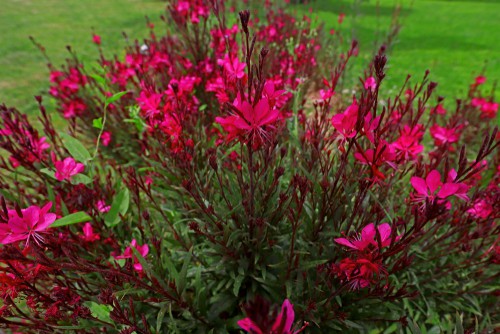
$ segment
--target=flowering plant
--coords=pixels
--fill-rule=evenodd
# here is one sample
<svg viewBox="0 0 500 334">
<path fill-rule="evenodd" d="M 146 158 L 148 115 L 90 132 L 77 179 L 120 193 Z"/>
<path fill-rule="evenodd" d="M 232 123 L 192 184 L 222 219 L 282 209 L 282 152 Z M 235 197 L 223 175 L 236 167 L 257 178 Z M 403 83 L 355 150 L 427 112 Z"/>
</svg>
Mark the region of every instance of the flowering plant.
<svg viewBox="0 0 500 334">
<path fill-rule="evenodd" d="M 365 71 L 353 97 L 336 90 L 346 74 L 346 64 L 358 54 L 356 41 L 333 60 L 322 50 L 322 29 L 313 27 L 308 16 L 301 21 L 269 1 L 264 1 L 265 16 L 256 17 L 248 9 L 236 13 L 234 4 L 219 0 L 172 0 L 168 2 L 169 23 L 177 32 L 158 37 L 152 25 L 150 39 L 127 48 L 125 59 L 100 57 L 101 72 L 92 72 L 75 58 L 59 71 L 51 65 L 50 91 L 67 126 L 56 130 L 51 116 L 38 96 L 41 114 L 38 127 L 16 109 L 0 105 L 0 191 L 2 195 L 0 215 L 0 325 L 21 332 L 220 333 L 243 331 L 250 333 L 323 333 L 338 330 L 364 330 L 405 327 L 416 328 L 414 320 L 429 318 L 427 325 L 440 326 L 451 314 L 462 313 L 461 326 L 491 328 L 498 290 L 500 190 L 499 135 L 491 120 L 498 115 L 498 104 L 480 90 L 485 78 L 478 77 L 466 98 L 458 101 L 454 111 L 445 111 L 442 98 L 432 99 L 437 84 L 428 80 L 428 72 L 417 86 L 406 84 L 396 96 L 383 95 L 386 60 L 383 46 Z M 94 34 L 91 40 L 101 48 L 107 42 Z"/>
</svg>

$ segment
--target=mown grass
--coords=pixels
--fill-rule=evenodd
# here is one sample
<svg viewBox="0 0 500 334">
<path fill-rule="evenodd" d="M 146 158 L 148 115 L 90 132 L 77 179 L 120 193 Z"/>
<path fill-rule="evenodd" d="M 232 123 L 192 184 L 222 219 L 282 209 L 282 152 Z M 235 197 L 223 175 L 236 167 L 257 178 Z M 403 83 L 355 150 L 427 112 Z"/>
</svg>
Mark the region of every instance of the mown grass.
<svg viewBox="0 0 500 334">
<path fill-rule="evenodd" d="M 132 39 L 145 37 L 148 33 L 145 16 L 149 16 L 153 22 L 157 22 L 165 7 L 165 1 L 157 0 L 10 0 L 2 0 L 0 8 L 0 103 L 18 107 L 20 110 L 31 113 L 37 109 L 33 96 L 48 91 L 48 71 L 44 57 L 27 37 L 32 36 L 45 47 L 54 65 L 60 66 L 70 55 L 66 48 L 68 44 L 75 50 L 79 58 L 86 63 L 91 63 L 98 57 L 98 50 L 92 42 L 92 27 L 101 37 L 106 54 L 122 53 L 126 43 L 122 35 L 123 31 Z"/>
<path fill-rule="evenodd" d="M 325 22 L 327 31 L 331 28 L 344 30 L 346 36 L 352 35 L 360 41 L 360 57 L 355 62 L 354 74 L 359 73 L 390 24 L 394 7 L 399 3 L 402 7 L 399 19 L 403 27 L 389 56 L 388 73 L 385 88 L 398 88 L 404 81 L 407 74 L 413 74 L 414 78 L 421 78 L 426 69 L 431 70 L 431 79 L 439 83 L 438 92 L 450 101 L 455 97 L 462 96 L 474 76 L 484 68 L 490 87 L 494 80 L 500 78 L 500 45 L 498 41 L 500 28 L 500 0 L 315 0 L 308 5 L 297 8 L 305 13 L 310 6 L 314 9 L 313 17 L 318 16 L 319 21 Z M 92 63 L 97 56 L 97 50 L 91 41 L 91 26 L 101 37 L 107 54 L 117 53 L 121 54 L 126 43 L 121 35 L 124 30 L 132 39 L 145 37 L 147 33 L 144 16 L 148 15 L 156 23 L 164 10 L 165 2 L 160 0 L 64 0 L 3 0 L 0 15 L 0 101 L 30 113 L 37 109 L 33 96 L 46 91 L 48 86 L 48 72 L 45 59 L 27 37 L 31 35 L 44 45 L 53 63 L 60 66 L 69 55 L 65 45 L 71 45 L 85 63 Z M 337 22 L 337 16 L 342 12 L 347 14 L 341 27 Z"/>
<path fill-rule="evenodd" d="M 420 79 L 428 68 L 431 73 L 430 79 L 439 83 L 438 94 L 448 97 L 449 103 L 456 97 L 462 97 L 475 76 L 484 69 L 488 80 L 488 86 L 492 87 L 494 81 L 500 79 L 500 0 L 349 0 L 315 0 L 301 8 L 305 13 L 309 7 L 313 8 L 312 17 L 318 16 L 319 20 L 325 22 L 327 31 L 332 28 L 350 32 L 360 41 L 360 59 L 355 62 L 366 63 L 367 59 L 374 49 L 374 43 L 380 42 L 391 22 L 395 6 L 402 6 L 399 18 L 402 28 L 389 55 L 386 89 L 400 87 L 409 73 L 416 79 Z M 341 26 L 336 22 L 340 12 L 347 13 L 344 22 Z"/>
</svg>

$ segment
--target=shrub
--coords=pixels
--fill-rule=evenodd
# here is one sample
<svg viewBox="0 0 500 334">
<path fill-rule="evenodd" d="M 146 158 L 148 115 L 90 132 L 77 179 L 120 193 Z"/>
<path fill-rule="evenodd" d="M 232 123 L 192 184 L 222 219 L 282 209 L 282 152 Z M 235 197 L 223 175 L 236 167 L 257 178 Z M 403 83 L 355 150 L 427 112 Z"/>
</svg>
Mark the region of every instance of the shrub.
<svg viewBox="0 0 500 334">
<path fill-rule="evenodd" d="M 100 69 L 89 70 L 74 57 L 60 71 L 51 65 L 50 92 L 67 124 L 57 127 L 38 96 L 41 113 L 38 125 L 14 108 L 0 106 L 2 149 L 0 187 L 3 196 L 0 223 L 1 323 L 14 331 L 28 332 L 221 333 L 245 330 L 250 333 L 324 333 L 339 330 L 399 329 L 407 326 L 417 332 L 414 320 L 435 326 L 457 312 L 465 314 L 458 327 L 490 328 L 498 293 L 500 174 L 496 121 L 498 105 L 480 89 L 485 78 L 479 76 L 470 88 L 468 96 L 446 111 L 442 98 L 432 98 L 437 84 L 428 80 L 428 72 L 415 87 L 406 83 L 395 96 L 383 96 L 386 59 L 383 46 L 365 71 L 353 96 L 336 91 L 339 83 L 345 80 L 347 63 L 358 54 L 356 42 L 333 59 L 323 51 L 321 27 L 313 29 L 309 18 L 298 19 L 266 0 L 262 5 L 266 16 L 255 17 L 245 10 L 239 12 L 222 1 L 172 1 L 168 3 L 167 34 L 158 37 L 152 25 L 150 38 L 127 48 L 125 59 L 99 57 Z M 105 43 L 97 35 L 92 38 L 99 48 Z"/>
</svg>

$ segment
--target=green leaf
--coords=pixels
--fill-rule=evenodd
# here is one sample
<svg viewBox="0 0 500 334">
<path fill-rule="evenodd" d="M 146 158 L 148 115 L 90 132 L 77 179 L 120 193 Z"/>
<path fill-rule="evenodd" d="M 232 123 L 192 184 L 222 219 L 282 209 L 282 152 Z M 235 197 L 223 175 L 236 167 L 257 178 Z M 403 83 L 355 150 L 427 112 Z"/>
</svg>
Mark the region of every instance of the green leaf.
<svg viewBox="0 0 500 334">
<path fill-rule="evenodd" d="M 55 179 L 55 171 L 51 170 L 47 168 L 44 168 L 39 171 L 44 174 L 45 174 L 54 179 Z"/>
<path fill-rule="evenodd" d="M 116 226 L 120 221 L 120 215 L 124 215 L 127 211 L 129 206 L 130 198 L 129 190 L 126 187 L 117 194 L 113 200 L 111 207 L 109 211 L 105 217 L 105 222 L 106 226 L 111 227 Z"/>
<path fill-rule="evenodd" d="M 111 306 L 102 304 L 98 304 L 92 301 L 84 303 L 90 310 L 93 316 L 100 320 L 108 322 L 113 322 L 110 318 L 110 313 L 113 308 Z"/>
<path fill-rule="evenodd" d="M 168 304 L 165 304 L 160 310 L 158 313 L 157 317 L 156 326 L 156 330 L 159 334 L 161 329 L 164 316 L 168 308 Z"/>
<path fill-rule="evenodd" d="M 240 289 L 243 281 L 244 281 L 245 277 L 240 275 L 241 276 L 237 276 L 235 280 L 234 280 L 233 293 L 236 297 L 238 296 L 239 292 Z"/>
<path fill-rule="evenodd" d="M 50 227 L 58 227 L 75 224 L 85 222 L 91 221 L 91 217 L 84 212 L 77 212 L 64 217 L 57 220 L 52 224 L 51 223 Z"/>
<path fill-rule="evenodd" d="M 106 79 L 96 74 L 91 74 L 90 77 L 91 77 L 98 83 L 102 86 L 105 86 L 106 84 Z"/>
<path fill-rule="evenodd" d="M 91 159 L 91 155 L 81 142 L 73 137 L 64 133 L 59 134 L 63 138 L 63 142 L 64 146 L 74 159 L 80 162 L 84 163 Z"/>
<path fill-rule="evenodd" d="M 93 127 L 98 129 L 102 129 L 103 127 L 103 119 L 104 118 L 100 117 L 93 120 Z"/>
<path fill-rule="evenodd" d="M 464 329 L 463 327 L 462 320 L 461 316 L 460 316 L 457 311 L 456 317 L 455 330 L 455 334 L 464 334 Z"/>
<path fill-rule="evenodd" d="M 349 320 L 345 320 L 345 324 L 349 327 L 358 329 L 363 330 L 364 330 L 364 327 L 354 322 Z"/>
<path fill-rule="evenodd" d="M 413 321 L 415 320 L 410 319 L 410 321 L 408 321 L 408 327 L 409 327 L 412 334 L 422 334 L 420 329 L 418 325 Z"/>
<path fill-rule="evenodd" d="M 110 104 L 118 100 L 124 95 L 128 93 L 128 91 L 121 91 L 123 92 L 119 92 L 110 97 L 106 99 L 106 104 Z"/>
<path fill-rule="evenodd" d="M 204 111 L 207 107 L 207 104 L 204 104 L 200 106 L 198 110 L 200 111 Z"/>
<path fill-rule="evenodd" d="M 89 177 L 83 174 L 77 174 L 71 177 L 71 184 L 76 185 L 81 183 L 84 184 L 88 184 L 92 182 L 92 179 Z"/>
<path fill-rule="evenodd" d="M 177 280 L 176 281 L 176 285 L 178 288 L 179 295 L 183 293 L 186 286 L 187 278 L 187 273 L 191 260 L 191 256 L 189 255 L 185 259 Z"/>
</svg>

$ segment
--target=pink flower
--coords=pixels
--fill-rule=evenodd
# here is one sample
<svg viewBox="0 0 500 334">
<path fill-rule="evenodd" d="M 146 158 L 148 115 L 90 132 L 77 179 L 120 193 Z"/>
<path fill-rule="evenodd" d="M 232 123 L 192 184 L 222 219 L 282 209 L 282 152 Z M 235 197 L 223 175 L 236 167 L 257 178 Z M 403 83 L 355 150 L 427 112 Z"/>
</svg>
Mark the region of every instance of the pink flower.
<svg viewBox="0 0 500 334">
<path fill-rule="evenodd" d="M 475 78 L 475 85 L 480 85 L 485 83 L 486 81 L 486 77 L 481 75 Z"/>
<path fill-rule="evenodd" d="M 93 232 L 93 230 L 92 226 L 90 222 L 88 222 L 84 225 L 83 230 L 83 236 L 81 236 L 84 241 L 89 242 L 93 242 L 100 239 L 100 235 Z"/>
<path fill-rule="evenodd" d="M 382 165 L 387 164 L 392 168 L 396 168 L 396 166 L 393 162 L 396 156 L 395 155 L 394 148 L 390 145 L 382 141 L 377 145 L 376 150 L 370 148 L 365 151 L 359 150 L 358 152 L 354 153 L 354 157 L 362 164 L 368 165 L 371 169 L 372 176 L 374 181 L 385 180 L 386 177 L 379 169 Z"/>
<path fill-rule="evenodd" d="M 436 114 L 445 115 L 447 111 L 446 110 L 442 105 L 443 104 L 438 104 L 433 110 L 432 108 L 432 112 Z"/>
<path fill-rule="evenodd" d="M 101 136 L 101 140 L 103 145 L 107 147 L 110 143 L 111 139 L 111 133 L 107 131 L 104 131 Z"/>
<path fill-rule="evenodd" d="M 263 96 L 268 99 L 270 107 L 271 107 L 275 106 L 279 108 L 284 106 L 286 103 L 288 99 L 288 95 L 287 95 L 285 90 L 277 90 L 276 91 L 274 82 L 270 81 L 267 81 L 264 86 L 263 92 Z"/>
<path fill-rule="evenodd" d="M 492 102 L 484 102 L 481 107 L 481 111 L 482 113 L 481 117 L 484 118 L 495 118 L 496 115 L 498 110 L 499 104 L 491 101 Z"/>
<path fill-rule="evenodd" d="M 74 118 L 83 114 L 86 109 L 86 106 L 81 100 L 77 99 L 73 99 L 63 104 L 62 109 L 63 114 L 64 118 L 69 119 Z"/>
<path fill-rule="evenodd" d="M 369 77 L 365 80 L 364 84 L 364 88 L 367 90 L 375 91 L 374 90 L 376 89 L 377 85 L 376 81 L 374 77 Z"/>
<path fill-rule="evenodd" d="M 406 124 L 402 130 L 400 137 L 391 145 L 394 149 L 399 158 L 403 160 L 412 160 L 417 158 L 419 154 L 423 151 L 423 145 L 420 144 L 420 140 L 422 139 L 423 135 L 423 126 L 418 123 L 415 127 L 411 128 Z"/>
<path fill-rule="evenodd" d="M 244 68 L 245 70 L 246 64 L 244 63 L 240 63 L 237 57 L 236 56 L 230 57 L 227 53 L 224 58 L 225 59 L 220 59 L 218 60 L 218 64 L 224 67 L 225 70 L 227 75 L 230 79 L 234 79 L 236 78 L 240 79 L 244 77 L 245 73 Z"/>
<path fill-rule="evenodd" d="M 144 83 L 141 83 L 141 91 L 139 96 L 136 100 L 140 106 L 141 110 L 146 118 L 155 117 L 156 115 L 161 113 L 160 106 L 162 99 L 162 94 L 154 92 L 154 90 L 150 88 L 146 87 Z"/>
<path fill-rule="evenodd" d="M 358 111 L 359 107 L 356 100 L 353 98 L 353 103 L 342 113 L 332 116 L 331 122 L 333 126 L 342 136 L 344 140 L 348 138 L 353 138 L 357 133 L 355 129 L 356 124 L 358 115 Z"/>
<path fill-rule="evenodd" d="M 460 137 L 460 133 L 461 127 L 450 128 L 442 127 L 436 124 L 434 124 L 430 129 L 430 133 L 434 140 L 435 146 L 441 146 L 441 145 L 454 143 L 458 141 Z"/>
<path fill-rule="evenodd" d="M 493 211 L 493 207 L 488 202 L 483 199 L 480 199 L 475 201 L 472 207 L 466 211 L 466 212 L 475 217 L 485 219 L 489 217 L 489 216 Z"/>
<path fill-rule="evenodd" d="M 108 212 L 109 211 L 111 207 L 108 204 L 107 206 L 104 200 L 100 200 L 98 201 L 97 202 L 97 208 L 99 212 L 104 213 Z"/>
<path fill-rule="evenodd" d="M 443 200 L 455 194 L 458 197 L 464 198 L 463 189 L 461 183 L 454 183 L 450 182 L 443 184 L 441 181 L 441 174 L 436 170 L 432 170 L 427 176 L 425 180 L 419 177 L 412 177 L 410 180 L 411 184 L 417 193 L 413 195 L 413 200 L 416 202 L 420 202 L 425 203 L 428 199 L 431 203 L 435 200 Z"/>
<path fill-rule="evenodd" d="M 334 239 L 335 242 L 344 246 L 360 251 L 366 250 L 371 245 L 378 249 L 378 241 L 377 234 L 380 236 L 381 248 L 389 246 L 391 242 L 391 228 L 389 224 L 385 223 L 377 226 L 375 230 L 375 225 L 372 223 L 362 228 L 361 235 L 354 239 L 338 238 Z M 400 236 L 395 239 L 399 240 Z"/>
<path fill-rule="evenodd" d="M 85 167 L 82 163 L 77 163 L 72 157 L 68 157 L 61 161 L 57 161 L 54 163 L 56 170 L 55 175 L 56 179 L 60 181 L 67 180 L 71 180 L 71 177 L 82 172 Z"/>
<path fill-rule="evenodd" d="M 22 240 L 26 240 L 27 245 L 32 239 L 37 243 L 43 242 L 43 238 L 41 234 L 56 220 L 56 215 L 48 212 L 52 206 L 51 201 L 41 208 L 37 206 L 31 206 L 20 211 L 21 215 L 20 216 L 16 210 L 9 210 L 8 213 L 9 218 L 8 220 L 8 224 L 0 224 L 0 239 L 2 244 L 8 244 Z"/>
<path fill-rule="evenodd" d="M 93 34 L 93 42 L 98 45 L 101 45 L 101 37 L 99 35 Z"/>
<path fill-rule="evenodd" d="M 381 263 L 368 258 L 358 258 L 354 260 L 349 258 L 343 258 L 338 265 L 336 264 L 333 265 L 333 271 L 341 281 L 348 281 L 351 289 L 354 290 L 367 287 L 371 284 L 376 282 L 374 278 L 382 272 L 386 272 Z"/>
<path fill-rule="evenodd" d="M 474 107 L 481 107 L 485 102 L 486 104 L 486 100 L 483 98 L 473 98 L 471 102 L 471 105 Z"/>
<path fill-rule="evenodd" d="M 345 13 L 340 13 L 338 17 L 338 23 L 341 24 L 342 24 L 345 17 Z"/>
<path fill-rule="evenodd" d="M 115 256 L 115 259 L 125 259 L 132 258 L 134 262 L 133 268 L 137 271 L 142 271 L 143 269 L 142 265 L 139 262 L 136 256 L 134 256 L 131 247 L 134 247 L 139 253 L 143 258 L 146 257 L 149 252 L 149 246 L 146 244 L 142 245 L 138 245 L 136 240 L 134 239 L 133 239 L 130 244 L 125 250 L 123 254 L 118 256 Z"/>
<path fill-rule="evenodd" d="M 458 187 L 454 195 L 455 196 L 463 200 L 468 201 L 469 199 L 467 193 L 470 187 L 463 183 L 456 182 L 457 177 L 457 173 L 455 169 L 451 169 L 448 173 L 446 182 L 452 184 L 456 184 Z"/>
<path fill-rule="evenodd" d="M 236 114 L 226 117 L 216 117 L 216 122 L 220 124 L 228 134 L 227 140 L 231 140 L 236 137 L 246 135 L 252 140 L 258 145 L 266 135 L 266 131 L 264 130 L 264 126 L 269 126 L 274 123 L 280 116 L 278 109 L 270 108 L 268 98 L 262 98 L 254 107 L 247 101 L 242 102 L 237 100 L 233 105 L 238 112 Z"/>
<path fill-rule="evenodd" d="M 270 331 L 268 328 L 260 328 L 258 324 L 253 320 L 249 318 L 242 319 L 237 322 L 240 327 L 248 333 L 255 334 L 266 334 L 270 333 L 277 334 L 297 334 L 301 332 L 304 328 L 297 331 L 292 332 L 292 328 L 294 321 L 295 315 L 294 311 L 293 306 L 289 300 L 286 298 L 282 305 L 281 310 L 274 322 Z"/>
</svg>

